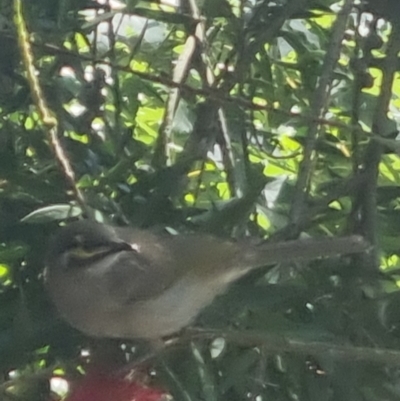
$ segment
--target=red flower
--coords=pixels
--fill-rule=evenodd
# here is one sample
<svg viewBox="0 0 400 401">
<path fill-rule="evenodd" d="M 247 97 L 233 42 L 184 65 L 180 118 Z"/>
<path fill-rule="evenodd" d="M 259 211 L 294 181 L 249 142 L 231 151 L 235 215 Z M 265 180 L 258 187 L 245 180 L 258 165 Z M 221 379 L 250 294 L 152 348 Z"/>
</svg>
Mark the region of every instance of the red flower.
<svg viewBox="0 0 400 401">
<path fill-rule="evenodd" d="M 172 398 L 166 392 L 157 388 L 152 388 L 136 381 L 130 381 L 126 379 L 101 372 L 92 372 L 85 376 L 81 383 L 66 397 L 65 401 L 164 401 Z"/>
</svg>

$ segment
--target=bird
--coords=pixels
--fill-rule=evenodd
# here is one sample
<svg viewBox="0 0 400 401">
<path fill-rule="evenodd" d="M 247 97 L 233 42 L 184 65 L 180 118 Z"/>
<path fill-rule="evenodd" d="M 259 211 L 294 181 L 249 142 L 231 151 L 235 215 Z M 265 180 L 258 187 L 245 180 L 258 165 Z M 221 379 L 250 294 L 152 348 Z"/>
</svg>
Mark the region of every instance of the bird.
<svg viewBox="0 0 400 401">
<path fill-rule="evenodd" d="M 235 241 L 215 237 L 205 234 L 181 234 L 175 235 L 128 227 L 116 227 L 87 219 L 76 221 L 58 229 L 49 244 L 45 264 L 45 286 L 60 315 L 71 325 L 88 336 L 100 338 L 159 340 L 175 334 L 193 322 L 199 313 L 219 295 L 225 292 L 230 284 L 257 268 L 283 262 L 301 259 L 305 260 L 366 251 L 369 246 L 362 237 L 355 235 L 337 238 L 295 240 L 278 243 L 264 243 L 256 245 L 245 239 Z"/>
</svg>

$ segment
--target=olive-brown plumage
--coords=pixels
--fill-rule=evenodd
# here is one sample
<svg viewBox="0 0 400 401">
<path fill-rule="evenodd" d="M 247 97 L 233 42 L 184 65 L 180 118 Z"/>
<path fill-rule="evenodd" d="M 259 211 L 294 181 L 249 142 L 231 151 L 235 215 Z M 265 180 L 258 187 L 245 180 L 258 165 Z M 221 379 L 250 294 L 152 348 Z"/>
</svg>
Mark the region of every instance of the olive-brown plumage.
<svg viewBox="0 0 400 401">
<path fill-rule="evenodd" d="M 283 261 L 298 259 L 310 259 L 321 256 L 329 256 L 366 250 L 366 244 L 358 235 L 335 239 L 290 241 L 278 244 L 251 245 L 248 241 L 233 242 L 204 235 L 182 235 L 156 234 L 150 231 L 130 228 L 117 228 L 86 220 L 73 223 L 61 229 L 51 241 L 46 260 L 46 286 L 53 301 L 61 314 L 70 324 L 88 335 L 100 337 L 158 339 L 176 332 L 191 323 L 201 310 L 209 304 L 233 282 L 255 268 Z"/>
</svg>

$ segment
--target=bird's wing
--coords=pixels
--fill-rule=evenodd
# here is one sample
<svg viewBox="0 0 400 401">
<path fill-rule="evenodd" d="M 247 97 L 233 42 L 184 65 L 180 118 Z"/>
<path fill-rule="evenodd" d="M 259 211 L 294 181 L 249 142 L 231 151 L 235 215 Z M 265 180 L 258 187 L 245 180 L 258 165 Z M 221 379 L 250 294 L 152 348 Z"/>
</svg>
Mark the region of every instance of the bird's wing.
<svg viewBox="0 0 400 401">
<path fill-rule="evenodd" d="M 154 234 L 150 231 L 131 230 L 118 232 L 118 237 L 131 244 L 136 251 L 126 251 L 118 253 L 117 257 L 108 273 L 109 290 L 112 296 L 122 302 L 128 303 L 151 299 L 156 297 L 166 289 L 170 287 L 186 274 L 198 276 L 199 280 L 211 278 L 213 280 L 224 280 L 225 275 L 239 278 L 243 269 L 241 258 L 242 248 L 235 243 L 205 235 L 171 235 Z M 236 267 L 238 271 L 238 275 L 233 274 Z"/>
</svg>

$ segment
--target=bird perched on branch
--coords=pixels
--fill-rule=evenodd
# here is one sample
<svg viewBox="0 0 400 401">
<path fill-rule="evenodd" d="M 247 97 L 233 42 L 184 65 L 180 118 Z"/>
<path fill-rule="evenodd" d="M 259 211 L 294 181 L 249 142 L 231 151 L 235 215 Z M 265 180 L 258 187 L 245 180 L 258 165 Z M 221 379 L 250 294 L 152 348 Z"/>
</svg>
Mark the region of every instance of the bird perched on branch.
<svg viewBox="0 0 400 401">
<path fill-rule="evenodd" d="M 212 302 L 215 297 L 225 291 L 230 284 L 253 269 L 284 261 L 322 257 L 361 252 L 367 249 L 367 243 L 359 236 L 336 238 L 298 240 L 279 243 L 266 243 L 255 245 L 243 240 L 237 242 L 215 238 L 204 234 L 184 235 L 157 234 L 150 231 L 130 228 L 118 228 L 84 219 L 60 229 L 50 243 L 46 263 L 46 285 L 51 297 L 62 316 L 74 327 L 91 336 L 117 338 L 138 338 L 154 340 L 173 334 L 191 323 L 202 309 Z"/>
</svg>

